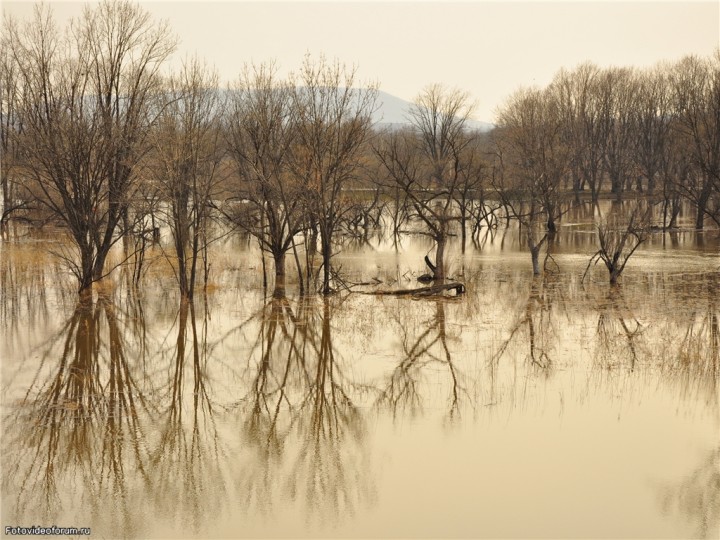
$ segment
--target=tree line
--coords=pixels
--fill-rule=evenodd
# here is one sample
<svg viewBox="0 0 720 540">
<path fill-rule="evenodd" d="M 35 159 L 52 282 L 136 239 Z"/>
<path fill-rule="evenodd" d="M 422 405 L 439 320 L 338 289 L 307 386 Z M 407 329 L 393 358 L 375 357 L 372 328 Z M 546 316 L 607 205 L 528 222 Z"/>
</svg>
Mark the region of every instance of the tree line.
<svg viewBox="0 0 720 540">
<path fill-rule="evenodd" d="M 230 225 L 254 237 L 273 262 L 275 290 L 284 292 L 288 259 L 293 261 L 301 294 L 316 289 L 328 294 L 343 283 L 331 263 L 340 235 L 363 235 L 384 224 L 396 242 L 408 228 L 430 235 L 436 247 L 429 280 L 446 280 L 445 253 L 449 237 L 459 233 L 464 251 L 468 233 L 497 226 L 501 218 L 517 220 L 525 231 L 535 273 L 539 273 L 538 253 L 572 202 L 587 198 L 594 202 L 609 192 L 616 199 L 643 194 L 648 209 L 660 207 L 663 228 L 675 227 L 683 201 L 693 205 L 698 230 L 709 221 L 720 226 L 720 49 L 708 58 L 692 56 L 650 69 L 602 68 L 589 64 L 558 72 L 548 87 L 520 89 L 498 109 L 496 127 L 488 134 L 469 129 L 473 106 L 468 94 L 436 84 L 423 89 L 408 112 L 408 126 L 380 129 L 372 123 L 378 104 L 378 85 L 357 80 L 355 69 L 335 61 L 307 56 L 298 70 L 283 78 L 274 63 L 244 65 L 235 81 L 222 89 L 216 69 L 198 58 L 188 58 L 171 74 L 165 68 L 178 43 L 170 28 L 131 2 L 107 2 L 85 9 L 82 16 L 60 29 L 47 6 L 39 5 L 29 22 L 4 18 L 0 70 L 2 109 L 2 226 L 12 219 L 60 225 L 72 240 L 72 251 L 58 251 L 76 276 L 81 294 L 113 270 L 107 259 L 113 246 L 121 242 L 139 281 L 146 243 L 155 240 L 161 223 L 171 231 L 173 268 L 182 296 L 191 299 L 199 279 L 208 279 L 208 246 Z M 614 237 L 610 229 L 601 229 L 599 257 L 619 270 L 640 241 L 646 214 L 633 216 Z"/>
</svg>

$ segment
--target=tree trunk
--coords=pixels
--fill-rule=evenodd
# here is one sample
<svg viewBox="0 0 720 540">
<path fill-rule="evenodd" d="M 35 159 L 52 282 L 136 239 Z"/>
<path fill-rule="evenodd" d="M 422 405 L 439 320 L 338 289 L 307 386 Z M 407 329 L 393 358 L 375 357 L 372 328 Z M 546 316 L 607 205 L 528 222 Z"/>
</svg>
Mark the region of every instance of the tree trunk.
<svg viewBox="0 0 720 540">
<path fill-rule="evenodd" d="M 542 246 L 548 237 L 547 232 L 539 242 L 535 241 L 532 224 L 527 224 L 526 230 L 527 240 L 527 245 L 530 251 L 533 269 L 533 275 L 537 276 L 541 274 L 539 263 L 539 254 Z"/>
<path fill-rule="evenodd" d="M 109 250 L 109 245 L 106 249 L 104 244 L 98 247 L 97 255 L 95 259 L 95 263 L 92 269 L 92 276 L 94 280 L 98 280 L 102 278 L 104 274 L 105 261 Z"/>
<path fill-rule="evenodd" d="M 79 280 L 79 294 L 82 295 L 91 291 L 94 280 L 94 276 L 93 259 L 92 255 L 93 249 L 90 245 L 80 246 L 81 254 L 81 264 Z"/>
<path fill-rule="evenodd" d="M 384 296 L 382 295 L 397 296 L 425 296 L 440 295 L 447 291 L 454 291 L 457 296 L 465 293 L 466 289 L 464 283 L 455 282 L 410 289 L 386 290 L 363 292 L 360 294 Z"/>
<path fill-rule="evenodd" d="M 445 275 L 444 254 L 447 238 L 443 225 L 443 230 L 438 235 L 437 240 L 437 245 L 434 277 L 435 281 L 445 281 Z"/>
<path fill-rule="evenodd" d="M 177 260 L 177 269 L 180 292 L 182 296 L 189 298 L 188 293 L 188 283 L 185 252 L 185 244 L 182 231 L 176 229 L 175 234 L 175 245 Z"/>
<path fill-rule="evenodd" d="M 539 258 L 540 246 L 531 246 L 530 248 L 533 270 L 533 275 L 537 276 L 540 275 Z"/>
<path fill-rule="evenodd" d="M 611 174 L 611 193 L 615 194 L 615 199 L 618 201 L 622 201 L 622 199 L 625 187 L 625 179 L 622 174 Z"/>
<path fill-rule="evenodd" d="M 294 238 L 291 241 L 293 252 L 294 259 L 296 264 L 296 269 L 298 274 L 298 278 L 299 288 L 300 295 L 303 295 L 305 291 L 304 284 L 304 280 L 301 265 L 298 254 L 296 244 Z"/>
<path fill-rule="evenodd" d="M 284 295 L 286 284 L 285 261 L 285 251 L 279 251 L 273 254 L 275 270 L 275 292 L 278 293 L 282 292 Z"/>
<path fill-rule="evenodd" d="M 193 227 L 193 237 L 191 249 L 190 274 L 188 281 L 188 298 L 192 301 L 194 294 L 195 284 L 197 272 L 197 263 L 199 256 L 199 224 L 197 220 Z"/>
<path fill-rule="evenodd" d="M 0 175 L 2 175 L 2 210 L 0 210 L 0 225 L 4 225 L 6 213 L 8 213 L 11 207 L 12 203 L 10 191 L 9 175 L 4 172 L 0 172 Z"/>
<path fill-rule="evenodd" d="M 552 234 L 558 231 L 555 223 L 555 221 L 552 211 L 549 211 L 548 216 L 547 226 L 548 232 Z"/>
<path fill-rule="evenodd" d="M 672 201 L 670 219 L 668 227 L 672 229 L 677 228 L 677 219 L 679 215 L 681 208 L 680 202 L 679 198 L 674 198 Z"/>
<path fill-rule="evenodd" d="M 700 230 L 704 229 L 704 219 L 709 198 L 710 194 L 710 189 L 711 184 L 707 182 L 704 186 L 697 203 L 696 225 L 696 229 Z"/>
<path fill-rule="evenodd" d="M 461 250 L 462 254 L 465 254 L 466 248 L 466 239 L 467 217 L 467 204 L 465 199 L 463 199 L 460 206 L 460 214 L 461 236 Z"/>
<path fill-rule="evenodd" d="M 330 266 L 331 262 L 331 248 L 330 241 L 326 234 L 322 234 L 321 244 L 323 263 L 323 279 L 322 294 L 329 294 L 333 291 L 330 286 L 331 268 Z"/>
<path fill-rule="evenodd" d="M 307 241 L 307 245 L 306 250 L 308 253 L 313 254 L 317 252 L 318 227 L 316 223 L 310 227 L 310 236 Z"/>
</svg>

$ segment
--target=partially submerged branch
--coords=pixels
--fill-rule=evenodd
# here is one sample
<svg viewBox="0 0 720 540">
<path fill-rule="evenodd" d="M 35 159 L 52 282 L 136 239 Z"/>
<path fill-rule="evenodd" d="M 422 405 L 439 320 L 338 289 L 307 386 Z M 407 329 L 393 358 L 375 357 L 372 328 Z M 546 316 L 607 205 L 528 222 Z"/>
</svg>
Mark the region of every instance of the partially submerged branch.
<svg viewBox="0 0 720 540">
<path fill-rule="evenodd" d="M 591 265 L 599 261 L 603 262 L 608 270 L 611 285 L 615 285 L 630 258 L 642 243 L 647 239 L 650 208 L 641 215 L 640 208 L 636 207 L 631 213 L 628 223 L 624 226 L 618 226 L 617 220 L 609 220 L 598 225 L 598 235 L 599 249 L 591 258 L 583 275 L 583 282 Z"/>
</svg>

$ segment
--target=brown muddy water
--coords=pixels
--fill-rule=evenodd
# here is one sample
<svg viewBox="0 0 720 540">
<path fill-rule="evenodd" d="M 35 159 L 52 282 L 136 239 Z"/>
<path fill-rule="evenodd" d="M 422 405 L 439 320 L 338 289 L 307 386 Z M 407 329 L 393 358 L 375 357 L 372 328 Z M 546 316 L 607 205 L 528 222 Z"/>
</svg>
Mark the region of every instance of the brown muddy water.
<svg viewBox="0 0 720 540">
<path fill-rule="evenodd" d="M 609 288 L 604 268 L 594 267 L 583 284 L 580 279 L 594 248 L 593 227 L 567 218 L 553 247 L 555 270 L 533 280 L 530 261 L 515 230 L 502 230 L 461 254 L 456 244 L 450 252 L 449 274 L 467 283 L 467 294 L 457 299 L 417 299 L 342 293 L 331 297 L 299 298 L 291 279 L 287 297 L 273 298 L 263 294 L 258 251 L 252 242 L 232 236 L 213 251 L 209 293 L 190 306 L 181 305 L 159 247 L 138 294 L 129 291 L 122 270 L 100 286 L 93 302 L 78 304 L 71 277 L 47 250 L 58 246 L 57 234 L 30 234 L 0 242 L 0 350 L 2 382 L 2 526 L 89 527 L 96 538 L 265 537 L 490 537 L 717 538 L 720 534 L 720 418 L 718 402 L 720 353 L 720 241 L 716 232 L 654 235 L 630 261 L 618 289 Z M 423 237 L 406 237 L 397 253 L 390 243 L 372 239 L 369 245 L 347 245 L 335 261 L 349 281 L 382 280 L 380 288 L 411 287 L 430 245 Z"/>
</svg>

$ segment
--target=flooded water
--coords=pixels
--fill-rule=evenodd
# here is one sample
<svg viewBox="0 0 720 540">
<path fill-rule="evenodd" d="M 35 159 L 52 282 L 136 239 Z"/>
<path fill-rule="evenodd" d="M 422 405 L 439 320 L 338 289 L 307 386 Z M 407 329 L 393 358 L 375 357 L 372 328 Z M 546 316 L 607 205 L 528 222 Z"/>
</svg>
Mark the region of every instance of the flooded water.
<svg viewBox="0 0 720 540">
<path fill-rule="evenodd" d="M 599 265 L 580 281 L 595 247 L 593 228 L 580 218 L 567 217 L 555 242 L 546 275 L 533 279 L 529 257 L 516 230 L 499 230 L 461 253 L 457 244 L 450 251 L 448 274 L 465 282 L 468 293 L 458 298 L 415 298 L 368 295 L 368 285 L 329 297 L 299 298 L 290 279 L 287 296 L 273 297 L 263 292 L 259 253 L 253 243 L 231 236 L 213 252 L 209 293 L 183 305 L 158 247 L 139 293 L 126 286 L 122 270 L 100 286 L 92 302 L 78 303 L 71 275 L 46 251 L 58 243 L 53 233 L 23 235 L 0 243 L 0 352 L 2 375 L 2 526 L 88 527 L 97 538 L 262 537 L 718 537 L 720 533 L 720 240 L 717 232 L 656 234 L 631 258 L 618 288 L 609 288 L 606 271 Z M 430 244 L 422 237 L 408 236 L 397 252 L 389 242 L 371 239 L 369 244 L 348 244 L 335 260 L 348 282 L 382 281 L 376 288 L 414 287 Z"/>
</svg>

